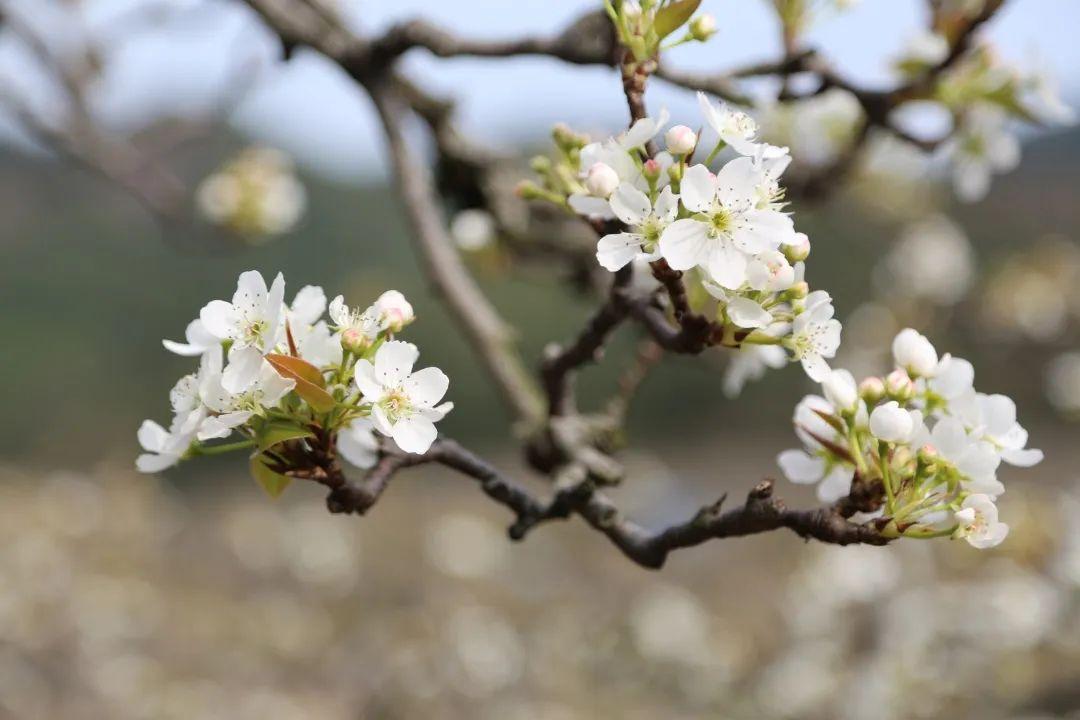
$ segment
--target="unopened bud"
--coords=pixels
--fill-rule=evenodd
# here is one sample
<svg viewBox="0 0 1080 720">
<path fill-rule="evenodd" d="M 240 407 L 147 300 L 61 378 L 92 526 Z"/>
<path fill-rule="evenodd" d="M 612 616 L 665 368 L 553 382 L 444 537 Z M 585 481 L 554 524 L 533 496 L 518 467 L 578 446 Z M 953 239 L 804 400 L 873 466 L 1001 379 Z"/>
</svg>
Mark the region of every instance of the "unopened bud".
<svg viewBox="0 0 1080 720">
<path fill-rule="evenodd" d="M 413 308 L 401 292 L 391 290 L 383 293 L 375 302 L 375 308 L 382 325 L 387 329 L 395 333 L 399 332 L 407 325 L 415 321 L 415 314 Z"/>
<path fill-rule="evenodd" d="M 697 142 L 697 137 L 693 130 L 687 126 L 683 125 L 677 125 L 670 128 L 665 135 L 665 139 L 668 151 L 675 155 L 685 155 L 692 152 L 696 146 Z"/>
<path fill-rule="evenodd" d="M 702 13 L 694 18 L 691 22 L 689 27 L 689 31 L 694 40 L 704 42 L 717 32 L 716 23 L 714 16 L 708 13 Z"/>
<path fill-rule="evenodd" d="M 589 194 L 606 199 L 610 197 L 619 184 L 618 174 L 608 165 L 598 161 L 590 167 L 585 178 L 585 187 Z"/>
<path fill-rule="evenodd" d="M 805 281 L 801 281 L 792 285 L 786 292 L 791 299 L 801 299 L 806 297 L 809 293 L 809 284 Z"/>
<path fill-rule="evenodd" d="M 907 372 L 902 369 L 897 369 L 888 374 L 885 380 L 885 389 L 888 396 L 892 399 L 902 401 L 909 399 L 914 391 L 914 384 Z"/>
<path fill-rule="evenodd" d="M 658 181 L 662 172 L 662 166 L 654 159 L 649 159 L 643 164 L 642 171 L 643 176 L 651 185 Z"/>
<path fill-rule="evenodd" d="M 793 263 L 805 260 L 810 253 L 810 242 L 807 235 L 803 233 L 796 233 L 797 242 L 783 246 L 783 252 L 788 261 Z"/>
<path fill-rule="evenodd" d="M 538 174 L 545 174 L 551 169 L 552 165 L 551 159 L 542 155 L 531 157 L 530 164 L 531 169 Z"/>
<path fill-rule="evenodd" d="M 543 197 L 543 193 L 540 187 L 533 182 L 528 180 L 523 180 L 516 185 L 514 192 L 517 196 L 523 199 L 528 200 L 537 199 Z"/>
<path fill-rule="evenodd" d="M 894 450 L 892 457 L 892 463 L 895 468 L 903 468 L 911 463 L 914 459 L 915 455 L 909 446 L 901 445 Z"/>
<path fill-rule="evenodd" d="M 859 386 L 859 396 L 869 405 L 874 405 L 884 397 L 886 391 L 884 382 L 878 377 L 872 376 L 864 379 Z"/>
<path fill-rule="evenodd" d="M 926 444 L 919 449 L 918 454 L 919 459 L 925 464 L 930 464 L 936 461 L 940 455 L 937 450 L 932 444 Z"/>
<path fill-rule="evenodd" d="M 352 327 L 343 331 L 341 337 L 341 344 L 343 349 L 356 355 L 361 355 L 372 345 L 372 338 L 360 328 Z"/>
</svg>

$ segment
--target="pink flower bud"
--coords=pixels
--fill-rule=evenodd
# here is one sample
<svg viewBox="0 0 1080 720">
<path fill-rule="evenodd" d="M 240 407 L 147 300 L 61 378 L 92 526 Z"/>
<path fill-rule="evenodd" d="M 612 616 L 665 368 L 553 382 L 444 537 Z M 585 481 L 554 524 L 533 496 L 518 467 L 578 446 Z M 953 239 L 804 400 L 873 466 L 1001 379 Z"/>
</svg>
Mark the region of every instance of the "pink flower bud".
<svg viewBox="0 0 1080 720">
<path fill-rule="evenodd" d="M 912 380 L 905 370 L 901 369 L 897 369 L 888 374 L 885 380 L 885 387 L 887 395 L 891 398 L 898 400 L 905 400 L 911 397 L 914 391 L 914 384 Z"/>
<path fill-rule="evenodd" d="M 665 135 L 665 139 L 668 151 L 675 155 L 685 155 L 691 153 L 697 145 L 697 137 L 693 130 L 684 125 L 677 125 L 670 128 Z"/>
</svg>

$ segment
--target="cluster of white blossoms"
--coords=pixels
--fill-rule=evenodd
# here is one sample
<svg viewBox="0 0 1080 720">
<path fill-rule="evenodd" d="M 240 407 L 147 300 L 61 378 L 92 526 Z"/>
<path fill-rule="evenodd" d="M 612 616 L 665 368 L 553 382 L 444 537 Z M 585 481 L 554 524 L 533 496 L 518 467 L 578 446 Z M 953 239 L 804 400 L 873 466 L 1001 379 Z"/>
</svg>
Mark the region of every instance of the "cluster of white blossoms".
<svg viewBox="0 0 1080 720">
<path fill-rule="evenodd" d="M 542 187 L 528 182 L 519 188 L 524 197 L 541 198 L 564 204 L 576 213 L 618 228 L 599 239 L 596 256 L 600 265 L 613 273 L 628 265 L 664 261 L 674 270 L 693 272 L 689 279 L 699 283 L 716 300 L 716 318 L 725 328 L 722 344 L 735 348 L 762 347 L 763 364 L 775 365 L 776 356 L 799 360 L 811 378 L 820 382 L 830 370 L 826 360 L 834 356 L 840 342 L 841 325 L 834 317 L 830 294 L 821 290 L 811 292 L 803 277 L 810 244 L 806 235 L 796 231 L 790 214 L 786 212 L 780 177 L 791 160 L 788 150 L 759 141 L 757 123 L 748 115 L 723 104 L 716 106 L 701 92 L 698 97 L 704 119 L 717 138 L 706 158 L 695 164 L 700 138 L 689 126 L 675 125 L 663 132 L 666 150 L 651 156 L 647 148 L 669 121 L 666 111 L 655 118 L 642 118 L 622 134 L 595 143 L 561 125 L 553 132 L 559 159 L 537 158 L 533 164 L 543 181 Z M 709 164 L 727 146 L 737 154 L 714 172 Z"/>
<path fill-rule="evenodd" d="M 210 222 L 236 233 L 252 242 L 291 230 L 302 217 L 306 204 L 306 194 L 303 186 L 296 177 L 289 158 L 279 151 L 267 148 L 248 148 L 201 182 L 196 192 L 196 202 L 200 212 Z"/>
<path fill-rule="evenodd" d="M 827 503 L 848 496 L 856 477 L 868 487 L 880 482 L 883 492 L 879 511 L 852 516 L 854 522 L 871 523 L 888 537 L 962 537 L 977 549 L 995 546 L 1005 538 L 1009 526 L 999 521 L 995 499 L 1005 491 L 996 473 L 1001 462 L 1026 468 L 1042 461 L 1042 451 L 1027 448 L 1028 433 L 1017 421 L 1016 406 L 1008 396 L 978 393 L 973 386 L 974 371 L 970 362 L 947 354 L 940 358 L 931 342 L 910 327 L 897 334 L 892 347 L 896 369 L 883 378 L 870 377 L 857 384 L 850 371 L 832 369 L 822 380 L 822 395 L 808 395 L 795 407 L 794 429 L 805 447 L 781 452 L 777 461 L 789 481 L 817 485 L 817 495 Z"/>
<path fill-rule="evenodd" d="M 135 464 L 142 472 L 158 472 L 190 456 L 247 448 L 253 449 L 253 470 L 258 478 L 274 471 L 276 446 L 286 441 L 333 437 L 332 447 L 351 464 L 367 468 L 375 462 L 378 446 L 375 431 L 391 438 L 403 452 L 425 453 L 437 436 L 435 424 L 453 407 L 451 403 L 439 404 L 448 389 L 448 377 L 434 366 L 413 372 L 419 354 L 416 346 L 393 338 L 415 318 L 412 306 L 399 291 L 386 291 L 367 309 L 348 307 L 340 294 L 328 304 L 322 287 L 301 287 L 290 304 L 285 302 L 285 280 L 279 273 L 269 287 L 258 271 L 241 273 L 232 300 L 211 300 L 186 328 L 186 342 L 162 341 L 167 349 L 180 355 L 200 357 L 198 371 L 180 378 L 169 394 L 174 416 L 168 429 L 147 419 L 137 434 L 144 451 Z M 211 444 L 236 434 L 241 438 L 228 444 Z"/>
</svg>

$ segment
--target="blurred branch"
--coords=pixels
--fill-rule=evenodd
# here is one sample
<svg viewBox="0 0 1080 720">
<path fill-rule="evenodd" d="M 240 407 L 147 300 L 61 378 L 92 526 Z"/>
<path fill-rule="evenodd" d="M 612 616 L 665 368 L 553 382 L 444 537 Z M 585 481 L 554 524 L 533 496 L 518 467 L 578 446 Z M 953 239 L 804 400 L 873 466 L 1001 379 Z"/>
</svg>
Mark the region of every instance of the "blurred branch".
<svg viewBox="0 0 1080 720">
<path fill-rule="evenodd" d="M 384 129 L 398 190 L 402 198 L 427 275 L 469 337 L 490 373 L 520 420 L 533 424 L 540 416 L 538 397 L 516 349 L 512 332 L 476 284 L 454 247 L 440 213 L 430 177 L 412 154 L 400 125 L 409 110 L 390 84 L 384 81 L 368 81 L 367 87 Z"/>
</svg>

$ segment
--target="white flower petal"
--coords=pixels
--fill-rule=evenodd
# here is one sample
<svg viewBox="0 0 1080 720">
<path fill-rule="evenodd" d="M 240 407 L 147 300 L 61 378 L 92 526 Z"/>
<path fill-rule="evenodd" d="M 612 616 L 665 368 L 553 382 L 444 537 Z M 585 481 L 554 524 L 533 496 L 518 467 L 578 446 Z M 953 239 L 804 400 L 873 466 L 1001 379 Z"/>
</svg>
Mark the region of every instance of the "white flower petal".
<svg viewBox="0 0 1080 720">
<path fill-rule="evenodd" d="M 383 344 L 376 353 L 374 366 L 376 379 L 384 386 L 399 386 L 410 374 L 419 354 L 417 347 L 413 344 L 401 341 L 390 341 Z"/>
</svg>

